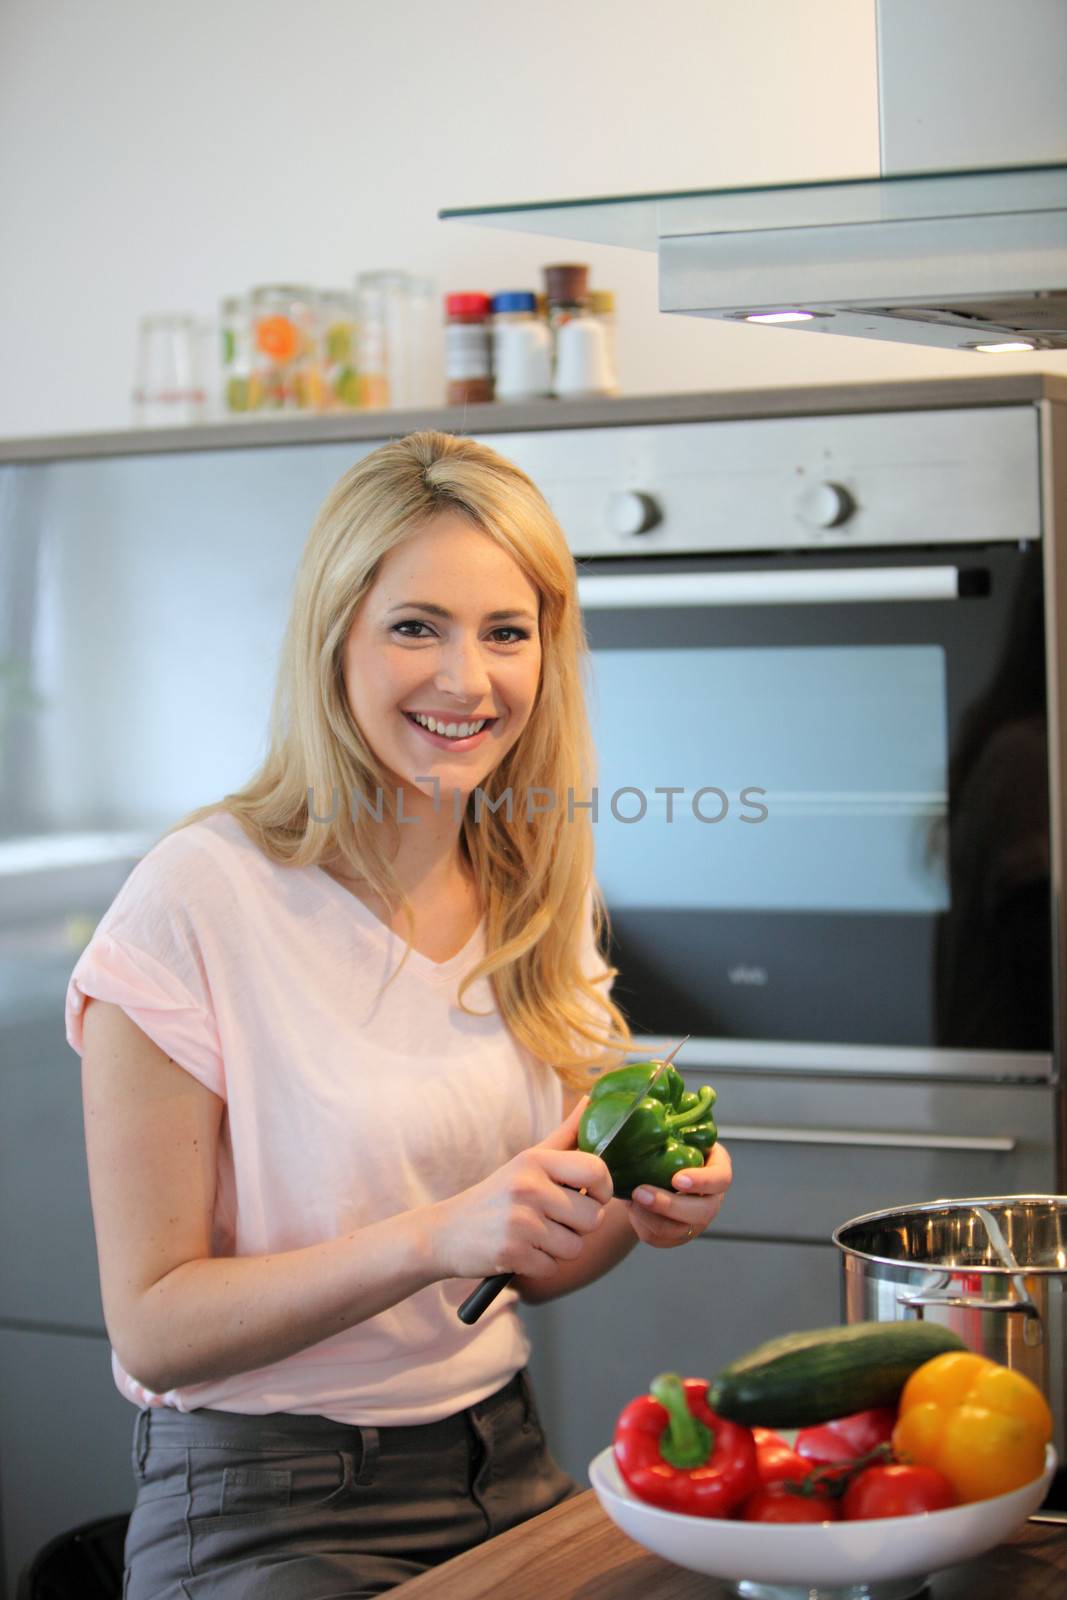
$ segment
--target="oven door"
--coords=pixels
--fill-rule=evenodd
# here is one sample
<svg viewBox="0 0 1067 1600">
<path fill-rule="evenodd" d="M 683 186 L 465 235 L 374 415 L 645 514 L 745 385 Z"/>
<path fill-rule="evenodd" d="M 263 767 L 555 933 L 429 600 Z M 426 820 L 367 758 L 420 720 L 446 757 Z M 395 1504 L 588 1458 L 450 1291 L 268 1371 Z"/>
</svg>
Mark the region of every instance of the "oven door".
<svg viewBox="0 0 1067 1600">
<path fill-rule="evenodd" d="M 1051 901 L 1041 554 L 1037 546 L 1000 546 L 793 556 L 612 559 L 579 563 L 579 589 L 591 652 L 590 710 L 598 761 L 595 820 L 597 876 L 611 914 L 617 995 L 639 1040 L 691 1035 L 686 1064 L 1022 1078 L 1051 1076 Z"/>
</svg>

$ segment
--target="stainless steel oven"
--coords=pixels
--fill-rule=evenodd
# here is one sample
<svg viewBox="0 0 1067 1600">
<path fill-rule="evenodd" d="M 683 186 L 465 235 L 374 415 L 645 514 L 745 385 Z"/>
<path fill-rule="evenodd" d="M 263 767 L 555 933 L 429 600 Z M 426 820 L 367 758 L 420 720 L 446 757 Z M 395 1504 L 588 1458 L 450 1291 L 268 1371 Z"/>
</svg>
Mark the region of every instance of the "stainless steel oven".
<svg viewBox="0 0 1067 1600">
<path fill-rule="evenodd" d="M 621 993 L 637 1027 L 654 1036 L 677 1031 L 680 1010 L 695 1040 L 686 1053 L 714 1064 L 807 1065 L 817 1047 L 823 1067 L 1047 1077 L 1051 1063 L 1049 812 L 1040 546 L 1025 539 L 1011 544 L 824 552 L 603 559 L 583 563 L 581 590 L 596 672 L 594 701 L 598 756 L 597 870 L 613 913 Z"/>
<path fill-rule="evenodd" d="M 1048 1080 L 1052 1073 L 1052 895 L 1038 420 L 1034 407 L 774 419 L 598 431 L 573 437 L 566 462 L 561 441 L 526 441 L 574 544 L 593 669 L 591 700 L 599 763 L 596 800 L 597 873 L 613 915 L 618 994 L 643 1037 L 690 1032 L 689 1065 Z"/>
</svg>

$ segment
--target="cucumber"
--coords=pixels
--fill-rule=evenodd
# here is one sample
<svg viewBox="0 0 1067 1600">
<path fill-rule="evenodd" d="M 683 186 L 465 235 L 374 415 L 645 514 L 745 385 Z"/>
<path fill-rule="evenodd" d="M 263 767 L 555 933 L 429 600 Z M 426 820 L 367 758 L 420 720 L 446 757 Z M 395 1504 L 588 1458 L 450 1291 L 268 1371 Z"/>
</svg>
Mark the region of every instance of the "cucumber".
<svg viewBox="0 0 1067 1600">
<path fill-rule="evenodd" d="M 790 1334 L 768 1341 L 723 1369 L 709 1387 L 707 1401 L 711 1410 L 729 1420 L 746 1424 L 779 1427 L 804 1427 L 876 1407 L 894 1405 L 911 1371 L 939 1354 L 968 1348 L 956 1333 L 936 1324 L 911 1320 L 907 1322 L 870 1322 Z"/>
</svg>

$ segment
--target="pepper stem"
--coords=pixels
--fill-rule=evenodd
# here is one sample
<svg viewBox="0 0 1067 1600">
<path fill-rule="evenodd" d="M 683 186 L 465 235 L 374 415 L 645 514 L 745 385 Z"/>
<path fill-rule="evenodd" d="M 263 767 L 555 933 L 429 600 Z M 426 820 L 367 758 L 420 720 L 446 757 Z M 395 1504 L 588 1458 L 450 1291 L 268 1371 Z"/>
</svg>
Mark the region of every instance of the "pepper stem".
<svg viewBox="0 0 1067 1600">
<path fill-rule="evenodd" d="M 702 1085 L 698 1092 L 698 1102 L 686 1111 L 667 1115 L 666 1122 L 672 1132 L 699 1122 L 707 1115 L 716 1098 L 715 1092 L 709 1085 Z"/>
<path fill-rule="evenodd" d="M 679 1468 L 691 1468 L 704 1465 L 714 1450 L 715 1441 L 713 1432 L 690 1412 L 681 1378 L 678 1374 L 668 1373 L 657 1376 L 650 1385 L 650 1393 L 668 1412 L 668 1425 L 659 1438 L 659 1452 L 665 1462 Z"/>
</svg>

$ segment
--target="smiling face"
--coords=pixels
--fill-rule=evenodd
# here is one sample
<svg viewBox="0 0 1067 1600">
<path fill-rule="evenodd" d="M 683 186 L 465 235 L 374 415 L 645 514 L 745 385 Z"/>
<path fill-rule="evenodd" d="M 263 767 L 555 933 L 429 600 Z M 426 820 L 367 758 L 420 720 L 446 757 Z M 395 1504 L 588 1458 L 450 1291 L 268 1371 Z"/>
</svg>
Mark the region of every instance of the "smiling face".
<svg viewBox="0 0 1067 1600">
<path fill-rule="evenodd" d="M 496 768 L 520 737 L 535 704 L 541 669 L 537 590 L 505 549 L 460 514 L 445 511 L 424 524 L 385 557 L 350 626 L 343 653 L 344 682 L 349 709 L 378 759 L 403 786 L 433 797 L 432 777 L 439 780 L 442 796 L 456 788 L 468 795 Z"/>
</svg>

